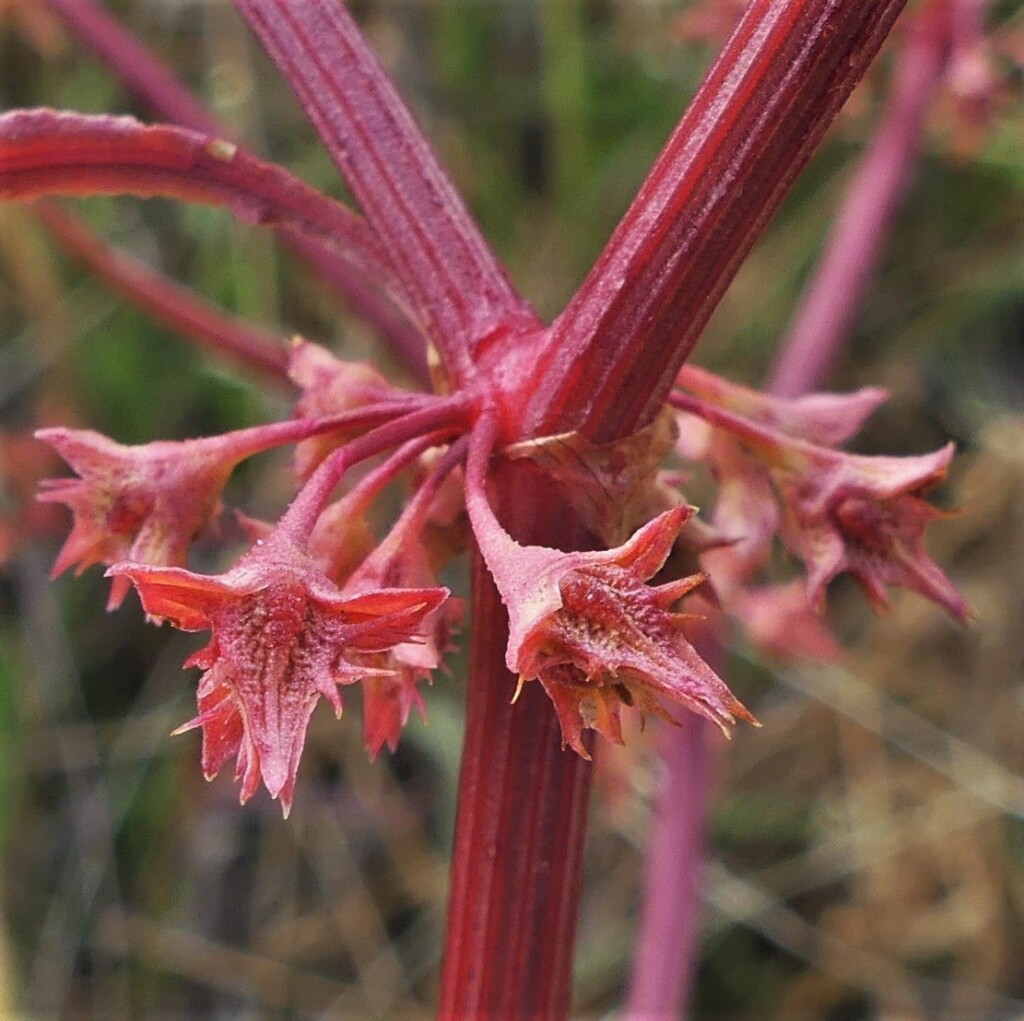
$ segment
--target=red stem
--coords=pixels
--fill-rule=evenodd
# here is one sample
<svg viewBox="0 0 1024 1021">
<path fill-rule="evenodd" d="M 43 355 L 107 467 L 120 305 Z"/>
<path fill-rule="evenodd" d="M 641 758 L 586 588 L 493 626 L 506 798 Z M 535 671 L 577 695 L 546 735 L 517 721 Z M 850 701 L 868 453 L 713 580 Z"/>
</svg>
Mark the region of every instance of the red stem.
<svg viewBox="0 0 1024 1021">
<path fill-rule="evenodd" d="M 35 210 L 46 228 L 70 255 L 84 264 L 113 290 L 168 327 L 249 368 L 255 368 L 278 381 L 287 381 L 287 351 L 281 339 L 242 320 L 225 313 L 186 288 L 180 286 L 129 255 L 103 242 L 76 217 L 52 202 L 38 202 Z"/>
<path fill-rule="evenodd" d="M 164 118 L 205 133 L 217 135 L 222 131 L 216 120 L 196 97 L 170 71 L 154 58 L 153 54 L 105 10 L 89 0 L 43 0 L 57 16 L 62 19 L 69 30 L 111 69 L 125 88 L 132 94 L 141 98 Z"/>
<path fill-rule="evenodd" d="M 310 477 L 278 523 L 276 532 L 297 544 L 304 545 L 334 490 L 350 467 L 368 458 L 417 438 L 433 434 L 440 443 L 448 436 L 466 430 L 471 412 L 471 401 L 460 394 L 446 399 L 435 399 L 420 408 L 386 423 L 346 444 L 327 457 Z"/>
<path fill-rule="evenodd" d="M 129 117 L 78 114 L 39 109 L 0 114 L 0 199 L 28 200 L 58 194 L 78 196 L 130 194 L 141 197 L 162 196 L 226 207 L 242 222 L 283 226 L 310 236 L 350 263 L 369 279 L 387 282 L 393 279 L 380 247 L 365 223 L 343 206 L 309 187 L 282 168 L 256 159 L 224 140 L 170 125 L 147 126 Z"/>
<path fill-rule="evenodd" d="M 576 428 L 602 441 L 621 438 L 645 423 L 664 400 L 683 361 L 737 266 L 877 50 L 903 0 L 755 0 L 595 268 L 552 330 L 548 346 L 521 384 L 522 436 Z M 483 569 L 477 564 L 467 747 L 463 765 L 441 1003 L 443 1017 L 564 1017 L 568 1010 L 571 944 L 562 942 L 573 930 L 585 833 L 582 803 L 589 771 L 555 750 L 553 713 L 536 692 L 509 707 L 513 681 L 503 664 L 507 617 Z M 500 516 L 518 529 L 517 539 L 573 550 L 587 541 L 571 513 L 527 467 L 498 464 L 492 489 Z"/>
<path fill-rule="evenodd" d="M 558 720 L 540 685 L 526 685 L 515 704 L 510 704 L 517 682 L 506 668 L 507 614 L 479 553 L 473 567 L 473 638 L 465 740 L 460 776 L 458 811 L 439 1013 L 447 1021 L 475 1018 L 560 1018 L 568 1015 L 574 942 L 592 767 L 576 753 L 562 748 Z M 500 463 L 495 474 L 495 491 L 505 495 L 506 516 L 520 526 L 532 521 L 533 527 L 518 533 L 518 540 L 575 549 L 581 537 L 569 514 L 552 514 L 550 489 L 527 465 Z"/>
<path fill-rule="evenodd" d="M 659 724 L 660 763 L 663 773 L 644 861 L 643 911 L 634 951 L 634 962 L 625 1017 L 634 1021 L 647 1021 L 652 1018 L 681 1018 L 689 998 L 699 946 L 700 914 L 708 805 L 713 781 L 713 761 L 709 722 L 689 713 L 678 728 Z"/>
<path fill-rule="evenodd" d="M 588 437 L 609 440 L 652 418 L 663 403 L 677 373 L 740 264 L 884 40 L 905 0 L 753 0 L 590 274 L 554 326 L 548 346 L 524 392 L 532 388 L 526 433 L 554 433 L 581 423 Z"/>
<path fill-rule="evenodd" d="M 409 111 L 344 6 L 331 0 L 307 0 L 300 4 L 283 4 L 276 0 L 235 0 L 237 6 L 290 84 L 339 170 L 345 177 L 410 297 L 415 315 L 437 349 L 454 384 L 470 375 L 469 344 L 496 332 L 536 328 L 540 323 L 509 281 Z"/>
</svg>

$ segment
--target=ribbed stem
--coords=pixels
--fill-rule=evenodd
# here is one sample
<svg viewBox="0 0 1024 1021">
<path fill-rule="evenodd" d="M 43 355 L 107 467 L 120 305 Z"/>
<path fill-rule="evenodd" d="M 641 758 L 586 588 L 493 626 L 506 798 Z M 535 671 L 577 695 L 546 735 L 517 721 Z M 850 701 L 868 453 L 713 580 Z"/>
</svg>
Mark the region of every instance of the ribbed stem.
<svg viewBox="0 0 1024 1021">
<path fill-rule="evenodd" d="M 580 421 L 587 436 L 607 442 L 651 419 L 662 405 L 673 380 L 745 256 L 820 141 L 829 124 L 877 52 L 905 0 L 754 0 L 714 65 L 595 266 L 552 329 L 548 346 L 522 390 L 529 404 L 526 435 L 574 428 Z"/>
<path fill-rule="evenodd" d="M 473 640 L 465 742 L 460 777 L 459 802 L 439 1015 L 448 1021 L 472 1018 L 559 1018 L 568 1016 L 573 955 L 592 766 L 571 750 L 563 750 L 557 716 L 539 684 L 527 684 L 515 704 L 511 703 L 517 679 L 506 669 L 507 613 L 479 554 L 473 570 Z M 494 474 L 499 514 L 514 504 L 517 539 L 570 549 L 583 536 L 567 511 L 551 499 L 550 490 L 528 466 L 500 464 Z"/>
</svg>

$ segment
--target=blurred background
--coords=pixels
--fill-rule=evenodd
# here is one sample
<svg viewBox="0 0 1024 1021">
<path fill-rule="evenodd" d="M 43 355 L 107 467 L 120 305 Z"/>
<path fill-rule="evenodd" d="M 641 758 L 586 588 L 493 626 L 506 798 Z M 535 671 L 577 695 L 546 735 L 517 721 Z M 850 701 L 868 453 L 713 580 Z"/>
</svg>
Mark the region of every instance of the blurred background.
<svg viewBox="0 0 1024 1021">
<path fill-rule="evenodd" d="M 29 437 L 36 424 L 93 427 L 124 443 L 207 434 L 289 415 L 288 395 L 205 355 L 115 297 L 56 249 L 26 206 L 3 206 L 0 221 L 0 1019 L 430 1018 L 436 991 L 461 735 L 464 671 L 460 655 L 426 693 L 428 724 L 412 721 L 396 754 L 366 761 L 357 694 L 340 725 L 322 708 L 314 716 L 291 820 L 262 793 L 241 809 L 229 770 L 209 785 L 200 776 L 197 735 L 167 736 L 193 714 L 196 673 L 179 667 L 202 639 L 145 625 L 134 595 L 109 615 L 101 571 L 47 581 L 68 521 L 64 509 L 32 503 L 35 481 L 66 470 Z M 724 673 L 765 727 L 740 731 L 718 757 L 695 1019 L 1004 1019 L 1024 1017 L 1024 324 L 1024 3 L 984 5 L 985 32 L 936 89 L 913 176 L 830 387 L 886 386 L 893 395 L 854 444 L 863 453 L 919 454 L 954 438 L 961 452 L 937 502 L 960 513 L 930 529 L 929 550 L 970 600 L 977 620 L 964 630 L 915 595 L 895 593 L 891 613 L 878 620 L 851 585 L 834 586 L 827 620 L 847 651 L 827 667 L 776 663 L 736 639 Z M 744 4 L 732 0 L 364 0 L 352 5 L 521 289 L 548 317 L 559 310 L 592 263 Z M 92 200 L 74 206 L 100 233 L 226 308 L 287 336 L 297 331 L 349 358 L 370 358 L 402 378 L 367 328 L 346 314 L 268 232 L 235 223 L 226 213 L 160 201 Z M 694 361 L 743 383 L 763 381 L 885 102 L 904 38 L 897 32 L 734 284 L 697 350 Z M 336 197 L 345 192 L 294 100 L 226 1 L 142 0 L 108 5 L 249 145 Z M 627 987 L 647 832 L 660 775 L 652 726 L 600 759 L 580 930 L 575 1017 L 616 1018 Z M 0 104 L 150 115 L 34 0 L 0 2 Z M 227 502 L 273 517 L 290 495 L 286 455 L 256 458 L 233 477 Z M 196 562 L 214 568 L 224 557 L 212 542 Z M 707 503 L 698 478 L 689 498 Z"/>
</svg>

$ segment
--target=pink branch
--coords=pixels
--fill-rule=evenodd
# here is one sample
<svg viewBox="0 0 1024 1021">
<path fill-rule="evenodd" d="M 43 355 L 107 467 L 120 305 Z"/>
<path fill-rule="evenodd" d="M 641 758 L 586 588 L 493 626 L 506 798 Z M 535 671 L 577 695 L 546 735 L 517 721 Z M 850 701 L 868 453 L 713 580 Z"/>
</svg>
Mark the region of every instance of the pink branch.
<svg viewBox="0 0 1024 1021">
<path fill-rule="evenodd" d="M 659 724 L 659 745 L 663 774 L 644 861 L 643 913 L 635 948 L 633 968 L 625 1017 L 633 1021 L 683 1017 L 682 1006 L 689 1002 L 699 943 L 707 815 L 713 780 L 713 758 L 709 740 L 709 722 L 688 713 L 677 728 Z"/>
<path fill-rule="evenodd" d="M 848 336 L 883 251 L 895 215 L 912 172 L 929 108 L 944 71 L 949 51 L 949 13 L 947 3 L 932 3 L 916 20 L 900 53 L 886 111 L 864 158 L 858 166 L 820 262 L 804 296 L 769 377 L 768 389 L 779 396 L 793 396 L 806 392 L 828 376 Z"/>
<path fill-rule="evenodd" d="M 109 67 L 128 91 L 158 111 L 162 117 L 201 132 L 217 136 L 222 132 L 216 120 L 193 94 L 166 68 L 156 60 L 148 49 L 126 30 L 104 9 L 89 0 L 45 0 L 46 4 L 62 19 L 70 31 Z"/>
<path fill-rule="evenodd" d="M 439 443 L 447 437 L 465 430 L 468 424 L 469 403 L 460 396 L 432 402 L 425 407 L 397 418 L 350 442 L 332 453 L 317 469 L 305 484 L 278 523 L 276 530 L 297 544 L 305 546 L 319 517 L 346 471 L 355 464 L 414 439 L 430 435 Z"/>
</svg>

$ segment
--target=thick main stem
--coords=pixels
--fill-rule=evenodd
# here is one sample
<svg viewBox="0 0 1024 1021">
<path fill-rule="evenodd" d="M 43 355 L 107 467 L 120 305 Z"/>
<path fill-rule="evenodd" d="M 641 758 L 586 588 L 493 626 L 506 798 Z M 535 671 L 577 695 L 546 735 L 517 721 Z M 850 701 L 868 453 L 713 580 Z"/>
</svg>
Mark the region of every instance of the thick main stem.
<svg viewBox="0 0 1024 1021">
<path fill-rule="evenodd" d="M 567 1016 L 592 766 L 574 752 L 562 749 L 557 717 L 539 684 L 527 685 L 514 705 L 510 702 L 517 683 L 504 664 L 508 616 L 479 554 L 474 559 L 473 643 L 465 741 L 460 777 L 459 803 L 439 1013 L 447 1021 L 462 1021 L 467 1018 L 558 1018 Z"/>
</svg>

